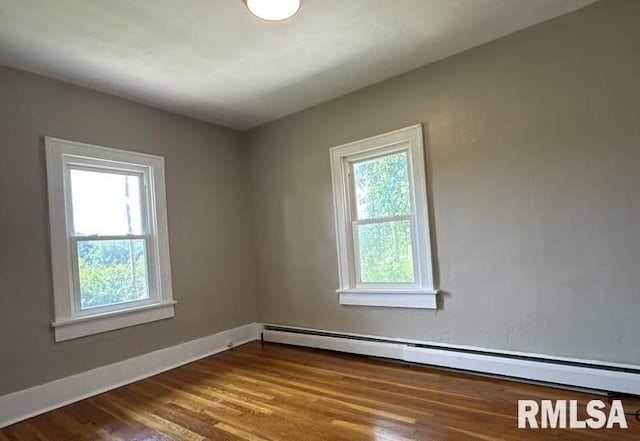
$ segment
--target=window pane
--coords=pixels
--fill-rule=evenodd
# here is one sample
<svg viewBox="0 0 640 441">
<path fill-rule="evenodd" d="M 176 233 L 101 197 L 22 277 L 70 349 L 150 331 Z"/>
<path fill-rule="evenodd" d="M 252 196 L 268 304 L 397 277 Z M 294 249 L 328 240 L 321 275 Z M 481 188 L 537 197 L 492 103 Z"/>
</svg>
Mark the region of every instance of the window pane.
<svg viewBox="0 0 640 441">
<path fill-rule="evenodd" d="M 409 214 L 411 210 L 410 201 L 408 172 L 407 155 L 405 151 L 353 164 L 353 171 L 358 219 L 364 219 Z"/>
<path fill-rule="evenodd" d="M 360 281 L 365 282 L 387 282 L 410 283 L 415 281 L 414 276 L 411 241 L 410 220 L 403 220 L 361 225 L 357 225 L 358 245 L 360 268 Z"/>
<path fill-rule="evenodd" d="M 149 298 L 147 279 L 145 239 L 135 239 L 133 240 L 115 240 L 77 241 L 81 308 L 83 309 L 139 300 Z"/>
<path fill-rule="evenodd" d="M 70 169 L 74 227 L 75 235 L 115 235 L 138 234 L 143 234 L 141 202 L 141 176 L 86 170 Z"/>
</svg>

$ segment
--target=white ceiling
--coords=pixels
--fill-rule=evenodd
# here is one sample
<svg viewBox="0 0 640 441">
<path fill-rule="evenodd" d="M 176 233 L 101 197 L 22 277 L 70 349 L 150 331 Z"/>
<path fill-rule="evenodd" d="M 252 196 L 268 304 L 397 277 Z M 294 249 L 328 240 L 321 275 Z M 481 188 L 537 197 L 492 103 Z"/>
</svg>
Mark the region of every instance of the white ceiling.
<svg viewBox="0 0 640 441">
<path fill-rule="evenodd" d="M 286 22 L 270 23 L 255 18 L 248 13 L 242 0 L 0 0 L 0 63 L 127 98 L 146 104 L 237 129 L 247 129 L 347 93 L 589 4 L 592 0 L 304 0 L 298 14 Z"/>
</svg>

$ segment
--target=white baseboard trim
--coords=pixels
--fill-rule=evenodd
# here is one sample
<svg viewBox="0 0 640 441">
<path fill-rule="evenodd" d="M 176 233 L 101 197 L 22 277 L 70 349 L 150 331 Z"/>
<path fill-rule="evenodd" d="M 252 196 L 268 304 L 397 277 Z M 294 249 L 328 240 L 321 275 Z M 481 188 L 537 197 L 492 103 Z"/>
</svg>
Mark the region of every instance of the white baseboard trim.
<svg viewBox="0 0 640 441">
<path fill-rule="evenodd" d="M 612 364 L 540 355 L 502 351 L 498 352 L 483 348 L 458 347 L 439 344 L 434 347 L 421 347 L 415 345 L 434 346 L 430 342 L 406 341 L 354 334 L 343 334 L 327 331 L 264 324 L 263 336 L 265 341 L 365 355 L 381 357 L 434 366 L 508 377 L 524 380 L 599 391 L 606 391 L 640 395 L 640 366 Z"/>
<path fill-rule="evenodd" d="M 84 372 L 0 397 L 0 428 L 8 426 L 17 422 L 107 391 L 151 376 L 229 349 L 228 345 L 231 341 L 234 347 L 260 338 L 261 327 L 258 323 L 252 323 L 187 342 Z"/>
</svg>

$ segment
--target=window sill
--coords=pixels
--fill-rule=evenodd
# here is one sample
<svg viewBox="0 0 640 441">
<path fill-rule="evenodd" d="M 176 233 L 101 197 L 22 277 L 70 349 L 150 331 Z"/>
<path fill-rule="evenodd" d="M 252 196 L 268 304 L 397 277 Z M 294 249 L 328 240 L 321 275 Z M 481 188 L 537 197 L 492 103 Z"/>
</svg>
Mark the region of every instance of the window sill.
<svg viewBox="0 0 640 441">
<path fill-rule="evenodd" d="M 173 317 L 175 315 L 174 306 L 177 302 L 172 301 L 146 305 L 129 309 L 75 318 L 51 323 L 55 331 L 55 341 L 58 342 L 118 329 Z"/>
<path fill-rule="evenodd" d="M 438 290 L 413 291 L 405 290 L 365 290 L 354 289 L 350 290 L 338 290 L 340 305 L 370 306 L 404 308 L 429 309 L 437 309 L 437 298 Z"/>
</svg>

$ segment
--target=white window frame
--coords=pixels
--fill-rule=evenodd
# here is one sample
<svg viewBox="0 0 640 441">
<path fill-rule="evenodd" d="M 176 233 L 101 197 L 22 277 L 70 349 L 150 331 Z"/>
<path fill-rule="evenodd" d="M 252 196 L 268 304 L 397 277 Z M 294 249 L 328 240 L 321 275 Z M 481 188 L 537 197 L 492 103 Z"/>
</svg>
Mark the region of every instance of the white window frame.
<svg viewBox="0 0 640 441">
<path fill-rule="evenodd" d="M 432 254 L 429 225 L 427 183 L 425 168 L 425 158 L 421 123 L 369 138 L 333 147 L 330 151 L 333 188 L 339 275 L 339 287 L 336 291 L 341 305 L 352 305 L 436 309 L 438 289 L 434 285 Z M 358 280 L 358 263 L 356 239 L 354 232 L 355 225 L 364 221 L 357 221 L 352 173 L 353 163 L 403 151 L 407 153 L 408 172 L 410 189 L 411 214 L 407 216 L 398 216 L 376 221 L 409 220 L 411 225 L 411 232 L 415 283 L 364 283 Z"/>
<path fill-rule="evenodd" d="M 127 151 L 49 137 L 45 137 L 46 162 L 48 191 L 55 320 L 52 324 L 57 342 L 168 318 L 175 316 L 170 266 L 164 167 L 164 157 Z M 104 240 L 109 239 L 144 239 L 146 244 L 148 285 L 149 299 L 85 309 L 81 309 L 78 277 L 76 241 L 81 240 Z M 141 176 L 142 188 L 141 195 L 142 213 L 147 230 L 140 234 L 109 236 L 100 235 L 88 236 L 77 236 L 73 230 L 73 217 L 70 181 L 70 172 L 72 168 Z"/>
</svg>

